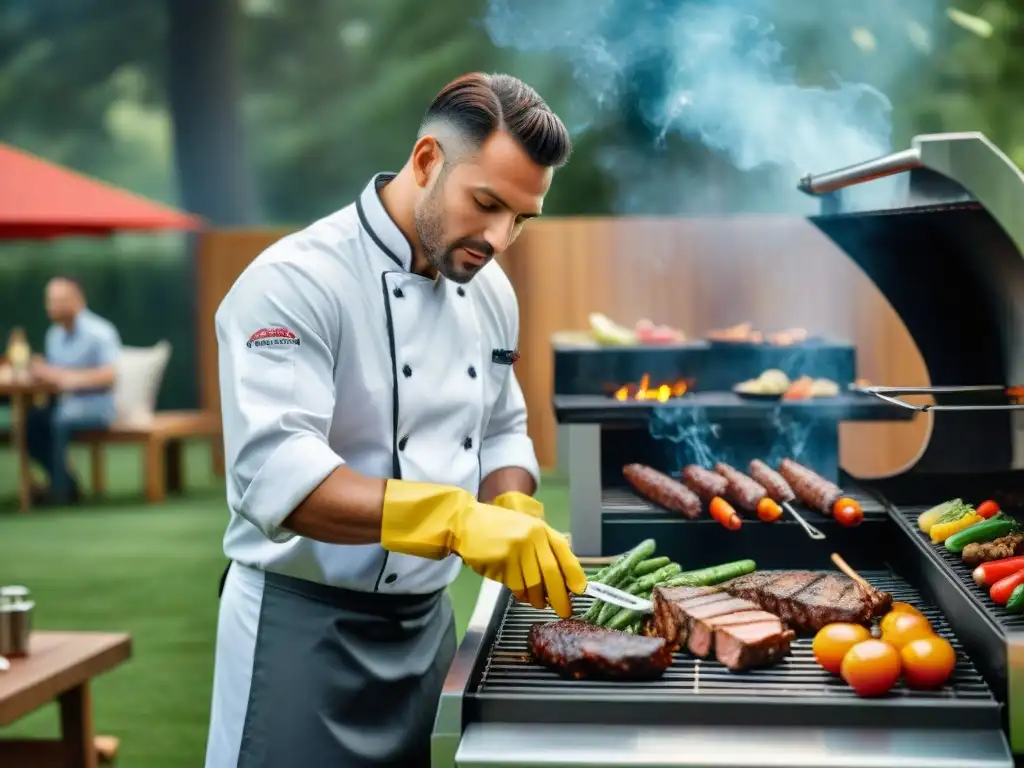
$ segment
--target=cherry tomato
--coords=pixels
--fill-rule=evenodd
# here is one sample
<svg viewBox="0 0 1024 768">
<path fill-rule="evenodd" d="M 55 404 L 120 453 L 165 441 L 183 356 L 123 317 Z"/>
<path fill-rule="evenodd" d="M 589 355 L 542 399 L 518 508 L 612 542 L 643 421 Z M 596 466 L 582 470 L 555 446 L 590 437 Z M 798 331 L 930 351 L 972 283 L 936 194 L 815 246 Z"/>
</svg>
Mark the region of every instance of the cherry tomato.
<svg viewBox="0 0 1024 768">
<path fill-rule="evenodd" d="M 924 615 L 915 607 L 908 603 L 896 601 L 898 602 L 893 602 L 889 612 L 895 612 L 910 613 L 922 616 Z"/>
<path fill-rule="evenodd" d="M 901 671 L 901 662 L 899 652 L 889 644 L 876 639 L 869 639 L 854 645 L 843 658 L 841 665 L 841 677 L 860 696 L 879 696 L 889 691 L 898 681 Z"/>
<path fill-rule="evenodd" d="M 904 680 L 909 687 L 919 689 L 936 688 L 944 685 L 952 673 L 956 663 L 956 654 L 950 643 L 941 637 L 933 635 L 912 641 L 903 647 L 900 654 Z"/>
<path fill-rule="evenodd" d="M 863 519 L 863 512 L 859 504 L 853 499 L 846 497 L 842 497 L 833 505 L 833 516 L 837 522 L 846 527 L 853 527 L 859 525 Z"/>
<path fill-rule="evenodd" d="M 843 658 L 853 646 L 871 638 L 870 632 L 866 627 L 851 623 L 836 622 L 824 626 L 816 633 L 812 645 L 814 657 L 821 667 L 831 673 L 836 674 L 840 673 Z"/>
<path fill-rule="evenodd" d="M 976 507 L 975 512 L 984 519 L 990 518 L 999 512 L 1000 510 L 998 503 L 992 500 L 986 500 Z"/>
<path fill-rule="evenodd" d="M 711 517 L 729 530 L 737 530 L 741 527 L 742 522 L 739 516 L 731 505 L 724 499 L 720 497 L 714 497 L 709 504 L 709 512 Z"/>
<path fill-rule="evenodd" d="M 760 520 L 767 522 L 773 522 L 781 517 L 783 511 L 776 502 L 769 497 L 765 497 L 757 504 L 757 514 Z"/>
<path fill-rule="evenodd" d="M 894 623 L 899 616 L 910 615 L 919 616 L 925 618 L 917 609 L 907 603 L 899 602 L 895 602 L 889 612 L 885 614 L 879 623 L 879 628 L 883 634 L 892 629 Z"/>
<path fill-rule="evenodd" d="M 891 645 L 898 651 L 911 642 L 915 640 L 934 636 L 934 631 L 929 622 L 923 616 L 907 613 L 897 613 L 887 628 L 883 628 L 882 640 Z"/>
</svg>

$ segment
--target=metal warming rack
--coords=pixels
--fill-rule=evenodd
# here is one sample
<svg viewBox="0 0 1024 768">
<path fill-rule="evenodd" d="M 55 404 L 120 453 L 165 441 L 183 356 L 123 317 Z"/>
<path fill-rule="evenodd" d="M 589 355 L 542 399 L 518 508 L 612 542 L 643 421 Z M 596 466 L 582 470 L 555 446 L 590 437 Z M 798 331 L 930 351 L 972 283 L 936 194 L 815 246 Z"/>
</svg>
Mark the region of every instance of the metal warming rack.
<svg viewBox="0 0 1024 768">
<path fill-rule="evenodd" d="M 651 536 L 688 569 L 748 556 L 762 568 L 817 568 L 834 546 L 876 586 L 918 606 L 957 649 L 960 662 L 948 687 L 936 693 L 897 691 L 881 699 L 861 700 L 814 665 L 807 637 L 795 641 L 791 657 L 777 667 L 735 674 L 680 652 L 662 680 L 650 683 L 604 683 L 562 680 L 531 661 L 525 644 L 529 625 L 555 616 L 516 603 L 502 586 L 485 580 L 474 614 L 444 686 L 433 734 L 433 768 L 724 766 L 735 768 L 1008 768 L 1024 749 L 1024 617 L 1008 616 L 973 585 L 969 569 L 917 531 L 915 518 L 927 506 L 956 496 L 1000 499 L 1006 509 L 1024 508 L 1024 442 L 1017 427 L 1018 404 L 999 382 L 1024 384 L 1024 175 L 980 133 L 917 136 L 908 150 L 842 170 L 802 179 L 800 189 L 822 197 L 822 214 L 808 218 L 857 263 L 885 295 L 919 347 L 933 385 L 926 390 L 871 386 L 860 391 L 907 415 L 935 410 L 930 440 L 913 467 L 888 479 L 842 484 L 865 494 L 866 523 L 845 536 L 830 531 L 827 543 L 809 541 L 795 526 L 751 525 L 728 538 L 716 524 L 670 522 L 660 510 L 601 497 L 600 487 L 587 498 L 593 507 L 608 507 L 618 544 Z M 910 394 L 931 394 L 936 403 L 918 407 L 902 400 Z M 600 556 L 617 555 L 605 539 Z M 580 518 L 573 488 L 574 524 Z"/>
</svg>

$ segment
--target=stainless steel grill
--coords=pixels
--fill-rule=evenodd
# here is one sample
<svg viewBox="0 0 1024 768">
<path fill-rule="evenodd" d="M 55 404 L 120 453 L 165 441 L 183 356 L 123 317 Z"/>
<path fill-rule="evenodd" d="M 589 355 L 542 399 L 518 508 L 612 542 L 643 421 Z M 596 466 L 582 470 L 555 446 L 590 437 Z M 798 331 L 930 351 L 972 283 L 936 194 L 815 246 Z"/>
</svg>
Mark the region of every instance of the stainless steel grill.
<svg viewBox="0 0 1024 768">
<path fill-rule="evenodd" d="M 609 682 L 566 680 L 529 659 L 526 636 L 532 624 L 557 618 L 550 610 L 540 611 L 510 598 L 474 695 L 483 702 L 525 697 L 549 702 L 564 697 L 604 701 L 679 699 L 683 697 L 710 697 L 724 704 L 730 703 L 722 699 L 763 701 L 766 696 L 819 698 L 818 707 L 833 702 L 863 701 L 841 680 L 822 670 L 813 657 L 810 638 L 799 638 L 794 642 L 791 655 L 780 665 L 734 674 L 716 661 L 701 660 L 683 652 L 677 653 L 672 666 L 661 680 L 649 682 Z M 958 652 L 959 661 L 949 684 L 936 692 L 914 691 L 900 685 L 887 697 L 876 702 L 881 709 L 919 702 L 933 706 L 940 702 L 956 705 L 994 704 L 992 693 L 971 663 L 940 612 L 935 607 L 923 605 L 918 592 L 890 572 L 869 572 L 863 574 L 875 587 L 892 593 L 895 600 L 906 601 L 920 608 L 940 634 L 947 638 Z M 578 612 L 584 612 L 591 602 L 589 598 L 577 598 L 574 604 Z"/>
</svg>

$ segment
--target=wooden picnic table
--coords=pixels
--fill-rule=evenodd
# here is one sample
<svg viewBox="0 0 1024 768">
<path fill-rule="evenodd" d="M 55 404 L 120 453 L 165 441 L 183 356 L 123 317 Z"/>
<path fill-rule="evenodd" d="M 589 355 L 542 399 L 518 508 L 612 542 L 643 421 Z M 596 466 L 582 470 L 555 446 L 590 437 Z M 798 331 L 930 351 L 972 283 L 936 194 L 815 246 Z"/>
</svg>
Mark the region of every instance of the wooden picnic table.
<svg viewBox="0 0 1024 768">
<path fill-rule="evenodd" d="M 112 739 L 94 736 L 90 684 L 92 679 L 126 661 L 131 655 L 131 637 L 126 634 L 36 631 L 31 634 L 29 655 L 11 660 L 11 669 L 0 673 L 0 727 L 5 726 L 53 701 L 59 701 L 62 739 L 0 739 L 0 767 L 9 768 L 97 768 L 100 759 L 96 741 Z"/>
<path fill-rule="evenodd" d="M 26 421 L 31 405 L 36 398 L 45 396 L 49 397 L 56 393 L 56 388 L 52 385 L 35 378 L 17 378 L 13 376 L 10 367 L 0 365 L 0 397 L 10 397 L 12 417 L 11 438 L 14 450 L 18 458 L 18 486 L 20 512 L 27 512 L 31 505 L 31 484 L 30 463 L 26 442 Z"/>
</svg>

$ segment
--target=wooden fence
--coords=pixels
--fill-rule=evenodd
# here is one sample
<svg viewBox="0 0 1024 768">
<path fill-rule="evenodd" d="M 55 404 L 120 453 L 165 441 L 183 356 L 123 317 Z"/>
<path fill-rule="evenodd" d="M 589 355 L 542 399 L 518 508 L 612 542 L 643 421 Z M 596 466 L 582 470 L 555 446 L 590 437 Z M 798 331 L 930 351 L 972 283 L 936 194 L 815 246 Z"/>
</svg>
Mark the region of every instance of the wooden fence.
<svg viewBox="0 0 1024 768">
<path fill-rule="evenodd" d="M 629 325 L 642 317 L 681 328 L 692 337 L 745 320 L 768 330 L 795 327 L 849 340 L 856 345 L 859 374 L 878 384 L 920 386 L 928 384 L 927 372 L 916 346 L 897 315 L 875 286 L 844 253 L 802 218 L 748 216 L 698 219 L 586 218 L 551 219 L 532 223 L 501 261 L 517 291 L 521 315 L 520 353 L 516 367 L 530 410 L 530 429 L 542 465 L 549 467 L 556 463 L 556 426 L 551 408 L 552 370 L 551 335 L 560 331 L 586 330 L 589 312 L 600 312 Z M 200 353 L 200 391 L 204 407 L 219 407 L 213 315 L 219 302 L 243 268 L 266 246 L 288 232 L 279 230 L 225 230 L 204 235 L 197 268 Z M 895 473 L 918 456 L 930 431 L 930 415 L 908 423 L 846 424 L 841 427 L 841 462 L 848 471 L 866 478 Z"/>
</svg>

